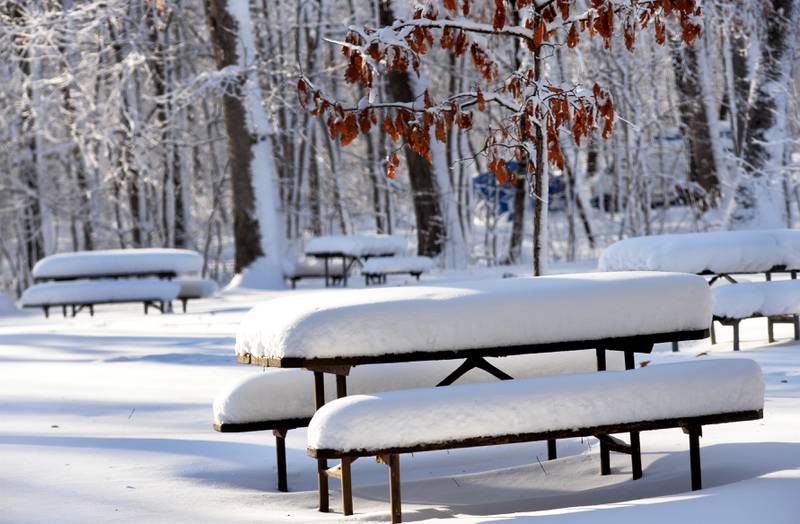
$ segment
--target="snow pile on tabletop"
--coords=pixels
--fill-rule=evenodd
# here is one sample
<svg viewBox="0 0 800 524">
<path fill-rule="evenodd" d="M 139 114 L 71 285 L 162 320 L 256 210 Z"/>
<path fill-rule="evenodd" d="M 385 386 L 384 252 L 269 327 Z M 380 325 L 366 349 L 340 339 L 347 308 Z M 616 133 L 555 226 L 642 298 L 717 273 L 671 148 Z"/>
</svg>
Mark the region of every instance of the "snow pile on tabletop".
<svg viewBox="0 0 800 524">
<path fill-rule="evenodd" d="M 157 279 L 126 279 L 122 280 L 108 279 L 83 281 L 49 282 L 33 285 L 25 290 L 20 300 L 21 305 L 27 307 L 55 304 L 80 304 L 148 300 L 159 300 L 168 301 L 176 299 L 180 290 L 180 286 L 177 282 Z"/>
<path fill-rule="evenodd" d="M 307 243 L 305 250 L 306 255 L 342 254 L 353 257 L 374 256 L 384 256 L 400 254 L 407 249 L 407 241 L 403 237 L 391 235 L 331 235 L 314 238 Z"/>
<path fill-rule="evenodd" d="M 688 417 L 763 409 L 764 386 L 760 367 L 753 360 L 706 360 L 652 366 L 635 370 L 567 375 L 376 394 L 345 397 L 326 404 L 312 418 L 308 431 L 308 446 L 313 449 L 366 450 L 401 447 L 459 439 L 531 433 L 643 421 Z"/>
<path fill-rule="evenodd" d="M 684 274 L 626 272 L 564 275 L 459 282 L 448 285 L 439 285 L 326 291 L 274 299 L 257 306 L 248 312 L 237 331 L 236 353 L 273 358 L 291 357 L 309 358 L 367 356 L 425 351 L 457 350 L 585 340 L 708 329 L 711 317 L 710 291 L 703 277 Z"/>
<path fill-rule="evenodd" d="M 33 269 L 33 277 L 37 279 L 83 277 L 172 272 L 178 274 L 196 273 L 202 269 L 203 260 L 201 255 L 194 251 L 178 249 L 144 248 L 146 249 L 122 249 L 74 252 L 57 254 L 46 257 L 37 262 Z"/>
<path fill-rule="evenodd" d="M 304 277 L 325 277 L 325 265 L 324 260 L 308 257 L 304 257 L 296 260 L 285 259 L 283 265 L 284 275 L 289 278 Z M 343 276 L 343 271 L 342 264 L 330 260 L 328 267 L 328 272 L 329 276 Z"/>
<path fill-rule="evenodd" d="M 730 284 L 712 289 L 713 314 L 718 317 L 743 319 L 756 315 L 761 316 L 772 316 L 796 314 L 800 313 L 800 280 L 785 280 L 779 281 Z"/>
<path fill-rule="evenodd" d="M 272 368 L 252 376 L 231 383 L 217 395 L 213 403 L 214 421 L 218 424 L 236 424 L 293 418 L 311 417 L 315 413 L 314 400 L 313 375 L 305 370 Z M 451 360 L 357 366 L 351 369 L 347 383 L 349 394 L 361 394 L 424 387 L 432 387 L 456 369 L 460 362 Z M 515 378 L 523 378 L 572 372 L 589 372 L 596 369 L 596 359 L 594 350 L 584 350 L 571 352 L 524 355 L 486 359 L 492 364 Z M 458 383 L 473 383 L 498 380 L 483 371 L 475 370 L 458 379 Z M 607 351 L 607 369 L 624 369 L 624 355 L 617 351 Z M 326 374 L 326 402 L 336 399 L 334 376 Z"/>
<path fill-rule="evenodd" d="M 199 279 L 182 278 L 175 281 L 180 285 L 180 290 L 178 296 L 180 298 L 203 298 L 212 296 L 218 292 L 218 286 L 215 281 L 208 279 Z"/>
<path fill-rule="evenodd" d="M 371 258 L 364 263 L 362 269 L 362 274 L 382 274 L 393 273 L 416 272 L 420 273 L 430 271 L 433 267 L 434 262 L 432 258 L 421 256 L 401 256 L 399 257 L 381 257 Z"/>
<path fill-rule="evenodd" d="M 714 273 L 763 272 L 777 266 L 785 266 L 790 269 L 800 269 L 800 230 L 779 229 L 775 230 L 732 231 L 647 236 L 626 239 L 610 245 L 599 260 L 599 268 L 603 271 L 643 270 L 648 271 L 672 271 L 692 273 L 710 272 Z"/>
</svg>

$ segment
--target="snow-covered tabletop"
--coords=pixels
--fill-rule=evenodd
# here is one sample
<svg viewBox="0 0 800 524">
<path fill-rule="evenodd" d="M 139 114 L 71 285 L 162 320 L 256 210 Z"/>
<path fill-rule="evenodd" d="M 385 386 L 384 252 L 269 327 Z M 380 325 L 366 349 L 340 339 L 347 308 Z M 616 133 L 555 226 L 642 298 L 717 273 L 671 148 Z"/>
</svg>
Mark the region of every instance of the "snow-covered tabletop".
<svg viewBox="0 0 800 524">
<path fill-rule="evenodd" d="M 387 256 L 400 254 L 407 249 L 407 242 L 403 237 L 390 235 L 332 235 L 313 238 L 307 245 L 305 249 L 305 255 L 322 256 L 326 255 L 355 257 L 378 256 Z"/>
<path fill-rule="evenodd" d="M 284 367 L 304 367 L 303 362 L 355 358 L 361 363 L 386 361 L 388 355 L 400 355 L 394 359 L 462 358 L 462 350 L 495 348 L 494 355 L 514 354 L 512 347 L 517 346 L 522 354 L 528 346 L 571 342 L 602 341 L 621 337 L 656 336 L 690 331 L 688 338 L 700 338 L 708 331 L 711 315 L 711 297 L 705 279 L 696 275 L 646 272 L 626 272 L 564 275 L 460 282 L 455 284 L 323 292 L 283 297 L 267 301 L 248 312 L 237 333 L 236 350 L 238 361 Z"/>
<path fill-rule="evenodd" d="M 790 269 L 800 269 L 800 230 L 778 229 L 773 230 L 731 231 L 645 236 L 626 239 L 610 245 L 600 259 L 599 266 L 602 271 L 673 271 L 699 274 L 760 273 L 779 267 Z"/>
<path fill-rule="evenodd" d="M 37 262 L 32 271 L 34 279 L 67 279 L 123 275 L 187 274 L 199 272 L 202 268 L 203 259 L 199 253 L 190 250 L 159 248 L 145 248 L 143 249 L 124 249 L 84 251 L 57 254 L 46 257 Z"/>
<path fill-rule="evenodd" d="M 752 360 L 704 359 L 695 361 L 651 366 L 630 371 L 596 372 L 402 391 L 345 397 L 326 404 L 312 418 L 308 431 L 308 448 L 316 450 L 364 451 L 406 447 L 458 440 L 595 427 L 649 420 L 653 421 L 762 410 L 764 403 L 764 385 L 760 367 Z"/>
</svg>

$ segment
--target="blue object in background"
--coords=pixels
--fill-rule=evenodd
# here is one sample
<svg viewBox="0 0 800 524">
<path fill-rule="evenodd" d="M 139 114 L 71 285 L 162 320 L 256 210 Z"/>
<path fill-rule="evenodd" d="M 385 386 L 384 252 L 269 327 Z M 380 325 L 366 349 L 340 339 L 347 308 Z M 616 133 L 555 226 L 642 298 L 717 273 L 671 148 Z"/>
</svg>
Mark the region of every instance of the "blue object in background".
<svg viewBox="0 0 800 524">
<path fill-rule="evenodd" d="M 477 196 L 488 203 L 497 201 L 496 216 L 507 214 L 510 221 L 513 217 L 513 204 L 516 191 L 508 182 L 500 186 L 495 175 L 490 173 L 481 173 L 473 178 L 473 188 Z M 563 209 L 565 188 L 562 176 L 549 176 L 549 210 L 553 211 Z M 512 161 L 505 164 L 508 171 L 517 172 L 518 168 L 517 162 Z M 526 207 L 532 208 L 534 199 L 526 199 Z"/>
</svg>

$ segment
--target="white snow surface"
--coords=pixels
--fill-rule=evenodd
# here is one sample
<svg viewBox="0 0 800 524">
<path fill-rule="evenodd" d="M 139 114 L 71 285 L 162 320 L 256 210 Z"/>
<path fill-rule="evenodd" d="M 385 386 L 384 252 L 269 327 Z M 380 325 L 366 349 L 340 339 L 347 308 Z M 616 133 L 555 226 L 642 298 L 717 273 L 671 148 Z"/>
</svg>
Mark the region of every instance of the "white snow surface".
<svg viewBox="0 0 800 524">
<path fill-rule="evenodd" d="M 800 313 L 800 280 L 783 280 L 779 281 L 759 282 L 745 282 L 720 286 L 712 289 L 713 315 L 720 317 L 742 319 L 756 315 L 761 316 L 772 316 L 796 314 Z"/>
<path fill-rule="evenodd" d="M 202 269 L 203 258 L 200 254 L 191 250 L 158 248 L 145 248 L 141 249 L 121 249 L 73 252 L 56 254 L 43 258 L 35 264 L 32 274 L 37 279 L 53 278 L 88 277 L 99 275 L 117 275 L 168 272 L 179 274 L 197 273 Z"/>
<path fill-rule="evenodd" d="M 763 272 L 782 265 L 790 269 L 800 269 L 800 230 L 775 229 L 769 230 L 726 231 L 646 236 L 626 239 L 612 244 L 603 254 L 599 262 L 600 271 L 672 271 L 694 273 L 709 271 L 714 273 Z"/>
<path fill-rule="evenodd" d="M 454 350 L 574 341 L 707 329 L 711 319 L 711 297 L 705 279 L 696 275 L 638 272 L 561 275 L 457 282 L 449 285 L 439 285 L 328 291 L 311 294 L 284 297 L 261 304 L 248 312 L 237 333 L 236 353 L 271 358 L 293 357 L 306 358 L 369 356 L 425 351 Z"/>
<path fill-rule="evenodd" d="M 215 281 L 208 279 L 194 278 L 196 279 L 186 278 L 181 278 L 176 281 L 180 287 L 178 298 L 205 298 L 214 295 L 218 290 L 218 285 Z"/>
<path fill-rule="evenodd" d="M 268 368 L 262 372 L 230 383 L 218 394 L 213 403 L 214 422 L 219 424 L 243 423 L 278 420 L 289 418 L 311 417 L 315 413 L 314 400 L 313 374 L 305 370 Z M 351 369 L 347 383 L 349 394 L 363 394 L 434 386 L 459 366 L 460 362 L 451 360 L 357 366 Z M 596 369 L 596 359 L 594 350 L 513 356 L 486 360 L 515 378 L 522 378 L 571 372 L 592 371 Z M 459 378 L 459 383 L 473 383 L 498 380 L 483 371 L 474 370 Z M 607 351 L 607 369 L 624 369 L 623 353 L 616 351 Z M 333 376 L 328 375 L 326 385 L 326 401 L 334 400 L 336 389 Z"/>
<path fill-rule="evenodd" d="M 168 301 L 176 299 L 180 290 L 180 286 L 177 282 L 158 279 L 99 279 L 95 280 L 84 280 L 40 283 L 27 288 L 20 299 L 20 304 L 24 307 L 33 307 L 47 305 L 134 301 L 145 300 L 159 300 Z"/>
<path fill-rule="evenodd" d="M 392 255 L 396 255 L 406 251 L 408 243 L 405 238 L 395 235 L 379 235 L 332 235 L 312 238 L 307 244 L 305 250 L 306 255 L 341 254 L 354 257 Z"/>
<path fill-rule="evenodd" d="M 428 272 L 433 268 L 434 262 L 432 258 L 423 256 L 394 256 L 392 257 L 377 257 L 371 258 L 364 263 L 362 269 L 362 274 L 384 274 L 414 272 Z"/>
<path fill-rule="evenodd" d="M 670 364 L 625 371 L 584 373 L 497 382 L 411 390 L 370 395 L 356 395 L 338 399 L 323 406 L 313 417 L 308 428 L 308 447 L 314 449 L 329 449 L 342 451 L 373 450 L 429 444 L 462 439 L 532 433 L 642 421 L 689 417 L 763 409 L 764 388 L 761 370 L 753 360 L 709 360 Z"/>
</svg>

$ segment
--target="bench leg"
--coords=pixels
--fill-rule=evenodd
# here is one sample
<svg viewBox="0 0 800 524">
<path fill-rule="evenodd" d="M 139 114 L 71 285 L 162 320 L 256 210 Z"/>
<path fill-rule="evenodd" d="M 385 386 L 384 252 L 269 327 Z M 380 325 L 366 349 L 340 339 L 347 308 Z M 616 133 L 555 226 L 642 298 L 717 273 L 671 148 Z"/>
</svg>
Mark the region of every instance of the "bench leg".
<svg viewBox="0 0 800 524">
<path fill-rule="evenodd" d="M 774 323 L 772 318 L 768 317 L 767 316 L 768 326 L 768 342 L 771 343 L 775 342 L 774 333 Z"/>
<path fill-rule="evenodd" d="M 712 345 L 715 345 L 717 343 L 716 338 L 716 334 L 715 330 L 714 321 L 712 320 L 710 328 L 711 342 Z"/>
<path fill-rule="evenodd" d="M 188 299 L 184 298 L 185 299 L 181 299 L 182 307 L 182 311 L 184 314 L 188 311 L 187 310 Z"/>
<path fill-rule="evenodd" d="M 67 309 L 66 305 L 62 305 L 62 317 L 66 318 L 67 316 Z"/>
<path fill-rule="evenodd" d="M 632 351 L 625 351 L 624 353 L 625 367 L 626 370 L 631 370 L 635 368 L 635 359 L 634 352 Z"/>
<path fill-rule="evenodd" d="M 740 351 L 740 344 L 739 321 L 736 321 L 733 325 L 733 351 Z"/>
<path fill-rule="evenodd" d="M 94 315 L 94 306 L 95 305 L 91 304 L 89 306 L 90 317 L 93 317 Z"/>
<path fill-rule="evenodd" d="M 353 514 L 353 502 L 351 476 L 351 464 L 353 460 L 349 458 L 343 457 L 341 460 L 341 490 L 343 513 L 345 516 L 349 516 Z"/>
<path fill-rule="evenodd" d="M 399 457 L 396 453 L 389 456 L 390 497 L 391 513 L 391 520 L 392 524 L 398 523 L 402 522 L 401 505 L 400 469 L 399 464 Z"/>
<path fill-rule="evenodd" d="M 276 450 L 277 478 L 277 483 L 278 491 L 283 492 L 288 492 L 285 441 L 287 430 L 285 429 L 277 429 L 272 431 L 275 438 Z"/>
<path fill-rule="evenodd" d="M 640 433 L 638 431 L 630 433 L 630 446 L 631 456 L 632 476 L 634 480 L 640 479 L 642 476 L 641 451 L 640 440 Z"/>
<path fill-rule="evenodd" d="M 556 439 L 548 439 L 547 443 L 548 455 L 548 460 L 555 460 L 557 457 L 557 443 Z"/>
<path fill-rule="evenodd" d="M 326 459 L 317 459 L 318 465 L 318 480 L 319 502 L 318 508 L 320 512 L 329 512 L 329 489 L 327 471 L 328 468 Z M 314 371 L 315 397 L 315 405 L 317 410 L 321 408 L 325 403 L 324 384 L 324 374 L 318 371 Z"/>
<path fill-rule="evenodd" d="M 693 491 L 702 489 L 701 469 L 700 458 L 700 448 L 699 441 L 701 434 L 701 427 L 695 426 L 688 428 L 690 450 L 691 488 Z"/>
<path fill-rule="evenodd" d="M 143 304 L 144 308 L 144 314 L 146 315 L 148 314 L 149 304 L 148 302 L 144 302 Z"/>
<path fill-rule="evenodd" d="M 679 352 L 679 344 L 676 340 L 671 343 L 672 347 L 672 352 Z"/>
<path fill-rule="evenodd" d="M 800 316 L 796 315 L 793 315 L 794 338 L 794 340 L 800 340 Z"/>
</svg>

